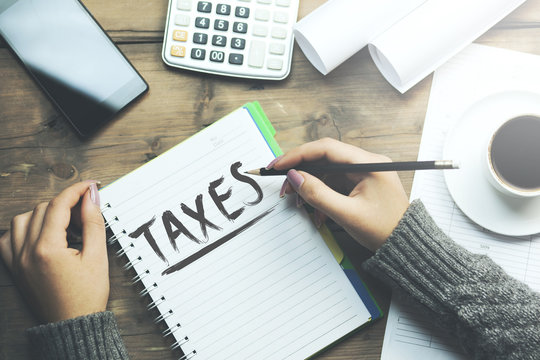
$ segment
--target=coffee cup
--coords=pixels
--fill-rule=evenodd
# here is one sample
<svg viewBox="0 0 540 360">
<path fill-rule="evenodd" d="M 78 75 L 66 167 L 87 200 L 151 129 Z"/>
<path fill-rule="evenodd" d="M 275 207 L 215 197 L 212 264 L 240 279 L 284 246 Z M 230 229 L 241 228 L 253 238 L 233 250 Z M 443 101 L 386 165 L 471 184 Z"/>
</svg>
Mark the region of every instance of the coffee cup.
<svg viewBox="0 0 540 360">
<path fill-rule="evenodd" d="M 540 114 L 527 113 L 507 119 L 501 120 L 499 125 L 488 135 L 482 161 L 486 176 L 491 185 L 503 194 L 520 198 L 528 198 L 540 196 Z"/>
</svg>

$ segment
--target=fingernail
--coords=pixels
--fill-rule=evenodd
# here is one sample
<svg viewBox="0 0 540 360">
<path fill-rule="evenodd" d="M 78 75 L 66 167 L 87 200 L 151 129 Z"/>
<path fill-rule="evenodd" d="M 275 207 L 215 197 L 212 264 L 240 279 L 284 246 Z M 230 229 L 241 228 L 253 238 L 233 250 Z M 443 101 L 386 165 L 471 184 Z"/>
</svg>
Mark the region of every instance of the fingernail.
<svg viewBox="0 0 540 360">
<path fill-rule="evenodd" d="M 266 167 L 267 170 L 271 169 L 275 164 L 276 163 L 284 156 L 282 155 L 281 155 L 277 157 L 272 160 Z"/>
<path fill-rule="evenodd" d="M 294 190 L 298 191 L 298 190 L 302 184 L 303 184 L 304 180 L 303 176 L 295 170 L 293 169 L 292 169 L 287 172 L 287 179 L 291 185 L 294 189 Z"/>
<path fill-rule="evenodd" d="M 88 179 L 90 180 L 86 180 L 82 181 L 85 182 L 89 184 L 93 184 L 92 183 L 96 184 L 96 185 L 98 189 L 101 188 L 101 183 L 102 185 L 101 181 L 95 180 L 94 180 Z"/>
<path fill-rule="evenodd" d="M 296 206 L 299 208 L 303 206 L 305 202 L 304 201 L 302 197 L 297 193 L 296 194 Z"/>
<path fill-rule="evenodd" d="M 100 206 L 100 199 L 98 190 L 97 185 L 97 183 L 93 182 L 95 183 L 90 184 L 89 188 L 90 190 L 90 196 L 91 200 L 95 205 Z"/>
<path fill-rule="evenodd" d="M 284 198 L 285 196 L 285 192 L 288 182 L 288 181 L 289 180 L 285 179 L 280 190 L 280 193 L 279 194 L 280 198 Z"/>
</svg>

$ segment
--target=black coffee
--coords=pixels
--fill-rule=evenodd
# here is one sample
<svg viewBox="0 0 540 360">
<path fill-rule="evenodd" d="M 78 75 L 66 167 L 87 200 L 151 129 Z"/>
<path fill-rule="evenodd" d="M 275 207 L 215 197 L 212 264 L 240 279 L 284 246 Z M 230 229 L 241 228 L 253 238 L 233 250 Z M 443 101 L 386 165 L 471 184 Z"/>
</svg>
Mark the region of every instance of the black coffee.
<svg viewBox="0 0 540 360">
<path fill-rule="evenodd" d="M 532 190 L 540 188 L 540 117 L 527 115 L 518 117 L 508 121 L 495 133 L 491 145 L 491 160 L 494 170 L 503 182 L 513 187 L 524 190 Z"/>
</svg>

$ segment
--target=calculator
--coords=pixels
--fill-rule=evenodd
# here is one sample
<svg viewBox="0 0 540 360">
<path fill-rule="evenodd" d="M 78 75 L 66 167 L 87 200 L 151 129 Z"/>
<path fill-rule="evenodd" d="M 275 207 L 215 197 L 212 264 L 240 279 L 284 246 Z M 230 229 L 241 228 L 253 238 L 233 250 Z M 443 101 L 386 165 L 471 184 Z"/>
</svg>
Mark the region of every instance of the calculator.
<svg viewBox="0 0 540 360">
<path fill-rule="evenodd" d="M 290 71 L 294 41 L 292 28 L 297 19 L 299 0 L 216 0 L 208 1 L 186 0 L 169 0 L 167 20 L 164 37 L 162 57 L 164 62 L 170 66 L 197 71 L 228 76 L 247 78 L 278 80 L 286 78 Z"/>
</svg>

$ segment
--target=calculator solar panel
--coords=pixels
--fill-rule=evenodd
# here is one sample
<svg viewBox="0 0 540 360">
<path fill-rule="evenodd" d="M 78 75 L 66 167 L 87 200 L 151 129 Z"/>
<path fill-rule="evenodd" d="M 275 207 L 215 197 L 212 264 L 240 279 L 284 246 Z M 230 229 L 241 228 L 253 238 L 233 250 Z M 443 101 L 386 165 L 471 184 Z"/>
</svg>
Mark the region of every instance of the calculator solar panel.
<svg viewBox="0 0 540 360">
<path fill-rule="evenodd" d="M 229 76 L 261 79 L 280 80 L 286 78 L 290 71 L 294 41 L 292 29 L 297 17 L 299 0 L 226 0 L 208 1 L 186 0 L 170 0 L 164 38 L 162 58 L 167 65 L 186 69 Z"/>
</svg>

